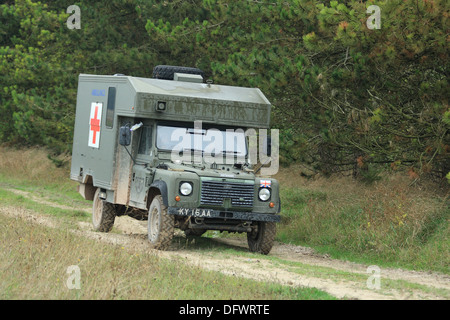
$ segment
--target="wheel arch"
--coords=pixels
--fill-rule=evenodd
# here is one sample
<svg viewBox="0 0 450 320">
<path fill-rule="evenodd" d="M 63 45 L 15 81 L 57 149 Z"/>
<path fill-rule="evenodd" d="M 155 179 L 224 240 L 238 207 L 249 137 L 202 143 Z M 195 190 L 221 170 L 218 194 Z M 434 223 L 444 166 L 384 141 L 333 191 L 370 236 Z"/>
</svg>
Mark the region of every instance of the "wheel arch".
<svg viewBox="0 0 450 320">
<path fill-rule="evenodd" d="M 156 195 L 161 195 L 162 197 L 163 203 L 167 208 L 168 206 L 168 195 L 167 186 L 166 182 L 165 182 L 161 180 L 157 180 L 152 183 L 148 191 L 147 202 L 147 208 L 149 208 L 151 203 L 153 199 Z"/>
<path fill-rule="evenodd" d="M 94 196 L 96 192 L 97 188 L 93 186 L 93 179 L 91 175 L 86 175 L 85 177 L 84 175 L 82 182 L 77 186 L 77 190 L 82 196 L 85 200 L 89 200 L 93 201 L 94 200 Z"/>
</svg>

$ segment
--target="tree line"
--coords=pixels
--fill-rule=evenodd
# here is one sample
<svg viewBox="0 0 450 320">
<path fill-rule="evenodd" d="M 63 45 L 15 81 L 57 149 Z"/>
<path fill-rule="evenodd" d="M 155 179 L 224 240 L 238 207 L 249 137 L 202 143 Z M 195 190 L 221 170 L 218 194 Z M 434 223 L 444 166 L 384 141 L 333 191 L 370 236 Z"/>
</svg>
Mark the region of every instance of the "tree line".
<svg viewBox="0 0 450 320">
<path fill-rule="evenodd" d="M 17 0 L 4 2 L 0 7 L 0 141 L 12 144 L 48 146 L 56 153 L 70 152 L 72 144 L 78 74 L 82 73 L 103 74 L 120 73 L 151 78 L 153 66 L 163 64 L 197 67 L 216 83 L 260 88 L 273 104 L 272 127 L 280 129 L 280 159 L 282 164 L 303 163 L 310 171 L 326 173 L 346 172 L 372 179 L 380 169 L 389 170 L 407 169 L 412 176 L 427 174 L 443 178 L 450 170 L 449 143 L 450 111 L 449 104 L 449 6 L 445 0 L 331 1 L 287 0 L 283 1 L 247 0 L 241 1 L 207 0 L 163 1 L 150 0 L 48 1 Z M 65 11 L 71 4 L 80 7 L 80 29 L 68 29 L 67 22 L 72 13 Z M 366 8 L 376 5 L 379 10 L 379 28 L 370 28 L 371 13 Z"/>
</svg>

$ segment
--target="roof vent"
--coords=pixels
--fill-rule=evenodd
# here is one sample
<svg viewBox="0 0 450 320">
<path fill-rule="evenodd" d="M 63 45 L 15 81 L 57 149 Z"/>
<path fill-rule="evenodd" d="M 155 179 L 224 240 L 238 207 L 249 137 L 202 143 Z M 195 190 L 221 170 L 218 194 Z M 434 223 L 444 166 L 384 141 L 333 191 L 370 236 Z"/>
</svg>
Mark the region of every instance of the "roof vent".
<svg viewBox="0 0 450 320">
<path fill-rule="evenodd" d="M 194 74 L 175 73 L 174 74 L 174 79 L 175 81 L 192 82 L 197 83 L 201 83 L 203 82 L 203 78 L 201 75 L 195 74 Z"/>
</svg>

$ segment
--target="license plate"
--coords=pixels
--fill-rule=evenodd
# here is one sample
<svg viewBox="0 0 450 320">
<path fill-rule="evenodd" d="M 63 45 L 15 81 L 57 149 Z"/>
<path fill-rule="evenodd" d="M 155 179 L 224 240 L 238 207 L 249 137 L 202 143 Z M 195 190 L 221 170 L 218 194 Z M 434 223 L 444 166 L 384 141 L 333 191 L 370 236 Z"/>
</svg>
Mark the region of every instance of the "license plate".
<svg viewBox="0 0 450 320">
<path fill-rule="evenodd" d="M 202 217 L 211 217 L 212 215 L 212 210 L 208 209 L 198 209 L 181 208 L 177 209 L 177 215 L 185 216 Z"/>
</svg>

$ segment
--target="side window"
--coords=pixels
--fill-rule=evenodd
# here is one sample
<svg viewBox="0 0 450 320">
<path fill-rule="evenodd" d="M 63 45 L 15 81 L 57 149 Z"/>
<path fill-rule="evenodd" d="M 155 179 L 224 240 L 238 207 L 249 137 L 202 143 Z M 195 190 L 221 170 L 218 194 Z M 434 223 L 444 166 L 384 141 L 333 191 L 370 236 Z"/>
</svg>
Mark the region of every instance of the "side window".
<svg viewBox="0 0 450 320">
<path fill-rule="evenodd" d="M 150 126 L 144 126 L 140 129 L 141 131 L 140 141 L 139 143 L 138 154 L 143 155 L 149 155 L 152 144 L 152 127 Z"/>
<path fill-rule="evenodd" d="M 107 128 L 111 128 L 113 127 L 114 119 L 114 115 L 116 99 L 116 88 L 114 87 L 109 87 L 108 94 L 107 108 L 106 115 L 106 120 L 105 124 Z"/>
</svg>

